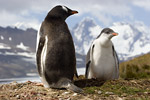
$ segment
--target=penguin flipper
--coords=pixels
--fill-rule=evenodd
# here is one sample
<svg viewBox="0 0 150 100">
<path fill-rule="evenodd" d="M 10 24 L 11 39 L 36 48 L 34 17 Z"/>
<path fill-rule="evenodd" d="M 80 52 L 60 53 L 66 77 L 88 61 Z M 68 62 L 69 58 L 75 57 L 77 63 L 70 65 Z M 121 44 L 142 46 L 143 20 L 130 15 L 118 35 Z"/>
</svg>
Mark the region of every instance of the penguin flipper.
<svg viewBox="0 0 150 100">
<path fill-rule="evenodd" d="M 75 67 L 75 71 L 74 76 L 77 78 L 79 78 L 79 76 Z"/>
<path fill-rule="evenodd" d="M 91 58 L 93 54 L 93 50 L 95 45 L 93 44 L 89 50 L 86 57 L 86 70 L 85 77 L 88 78 L 89 71 L 90 65 L 92 61 L 92 58 Z"/>
<path fill-rule="evenodd" d="M 116 68 L 116 74 L 118 72 L 117 76 L 115 77 L 119 78 L 119 59 L 117 54 L 114 48 L 114 44 L 113 46 L 112 44 L 113 54 L 115 60 Z"/>
<path fill-rule="evenodd" d="M 89 68 L 91 61 L 89 61 L 86 65 L 86 67 L 85 78 L 88 78 Z"/>
<path fill-rule="evenodd" d="M 116 64 L 119 70 L 119 59 L 117 54 L 114 48 L 114 44 L 112 47 L 113 51 L 113 56 L 115 57 L 116 63 Z"/>
<path fill-rule="evenodd" d="M 38 71 L 40 76 L 42 76 L 41 70 L 42 72 L 41 67 L 42 67 L 41 64 L 41 54 L 44 46 L 45 40 L 45 38 L 44 37 L 40 37 L 39 43 L 37 49 L 36 55 L 37 67 Z"/>
</svg>

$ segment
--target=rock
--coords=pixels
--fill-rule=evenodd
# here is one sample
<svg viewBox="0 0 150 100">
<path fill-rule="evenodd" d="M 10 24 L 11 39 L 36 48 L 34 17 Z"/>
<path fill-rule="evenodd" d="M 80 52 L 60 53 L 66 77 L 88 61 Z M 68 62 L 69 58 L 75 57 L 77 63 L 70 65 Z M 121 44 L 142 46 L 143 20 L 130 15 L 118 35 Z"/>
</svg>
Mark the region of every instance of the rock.
<svg viewBox="0 0 150 100">
<path fill-rule="evenodd" d="M 16 95 L 16 98 L 19 99 L 20 99 L 20 95 Z"/>
<path fill-rule="evenodd" d="M 98 94 L 102 94 L 102 91 L 98 91 Z"/>
<path fill-rule="evenodd" d="M 115 93 L 111 92 L 105 92 L 105 94 L 109 95 L 113 95 Z"/>
<path fill-rule="evenodd" d="M 70 92 L 66 92 L 62 93 L 62 95 L 70 94 L 68 93 Z"/>
<path fill-rule="evenodd" d="M 18 82 L 14 81 L 10 83 L 13 85 L 17 85 L 17 83 Z"/>
<path fill-rule="evenodd" d="M 122 98 L 118 97 L 117 96 L 116 100 L 124 100 Z"/>
<path fill-rule="evenodd" d="M 77 93 L 75 93 L 71 96 L 77 96 Z"/>
</svg>

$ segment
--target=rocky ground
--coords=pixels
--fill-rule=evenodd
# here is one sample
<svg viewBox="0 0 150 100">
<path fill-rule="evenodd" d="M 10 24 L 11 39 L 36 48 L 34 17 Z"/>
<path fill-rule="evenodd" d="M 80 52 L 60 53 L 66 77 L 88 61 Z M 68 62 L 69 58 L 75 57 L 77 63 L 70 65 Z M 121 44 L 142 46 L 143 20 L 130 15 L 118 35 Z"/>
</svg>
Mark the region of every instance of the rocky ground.
<svg viewBox="0 0 150 100">
<path fill-rule="evenodd" d="M 149 79 L 131 80 L 121 80 L 123 79 L 108 81 L 103 84 L 101 81 L 92 79 L 93 80 L 79 79 L 81 80 L 76 80 L 74 83 L 78 86 L 84 90 L 85 91 L 81 94 L 75 93 L 71 91 L 66 90 L 48 89 L 41 86 L 36 86 L 37 82 L 32 82 L 28 81 L 24 83 L 20 83 L 14 82 L 7 84 L 1 84 L 0 87 L 0 100 L 17 100 L 15 99 L 22 100 L 127 100 L 125 99 L 134 100 L 150 100 L 150 81 Z"/>
</svg>

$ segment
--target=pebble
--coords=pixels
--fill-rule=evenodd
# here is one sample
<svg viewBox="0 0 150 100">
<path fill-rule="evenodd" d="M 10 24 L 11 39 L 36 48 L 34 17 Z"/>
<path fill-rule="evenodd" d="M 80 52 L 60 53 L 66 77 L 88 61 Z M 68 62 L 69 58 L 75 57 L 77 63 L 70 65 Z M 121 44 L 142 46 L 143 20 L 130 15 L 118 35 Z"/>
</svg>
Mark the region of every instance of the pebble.
<svg viewBox="0 0 150 100">
<path fill-rule="evenodd" d="M 127 95 L 128 94 L 124 93 L 120 96 L 126 97 Z"/>
<path fill-rule="evenodd" d="M 98 94 L 102 94 L 102 91 L 98 91 Z"/>
<path fill-rule="evenodd" d="M 144 92 L 144 94 L 148 94 L 148 92 Z"/>
<path fill-rule="evenodd" d="M 105 94 L 111 95 L 115 94 L 112 92 L 105 92 Z"/>
<path fill-rule="evenodd" d="M 62 94 L 62 95 L 69 94 L 69 92 L 65 92 L 63 93 Z"/>
<path fill-rule="evenodd" d="M 75 93 L 71 96 L 77 96 L 77 93 Z"/>
<path fill-rule="evenodd" d="M 118 97 L 117 96 L 116 100 L 124 100 L 122 98 Z"/>
<path fill-rule="evenodd" d="M 16 98 L 19 99 L 20 99 L 20 95 L 16 95 Z"/>
<path fill-rule="evenodd" d="M 131 80 L 131 82 L 136 84 L 137 82 L 135 80 Z"/>
<path fill-rule="evenodd" d="M 16 85 L 17 83 L 18 82 L 14 81 L 10 83 L 13 85 Z"/>
</svg>

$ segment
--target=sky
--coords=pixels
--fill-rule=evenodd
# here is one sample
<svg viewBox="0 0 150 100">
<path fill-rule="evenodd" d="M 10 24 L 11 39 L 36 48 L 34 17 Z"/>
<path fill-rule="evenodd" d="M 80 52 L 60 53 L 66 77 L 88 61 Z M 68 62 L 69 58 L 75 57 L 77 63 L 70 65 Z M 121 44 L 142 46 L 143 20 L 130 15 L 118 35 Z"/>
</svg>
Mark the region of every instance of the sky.
<svg viewBox="0 0 150 100">
<path fill-rule="evenodd" d="M 40 25 L 49 11 L 51 9 L 57 5 L 64 5 L 71 9 L 76 10 L 80 13 L 70 16 L 66 21 L 70 29 L 71 28 L 72 28 L 84 18 L 87 17 L 92 17 L 98 25 L 102 26 L 103 27 L 107 27 L 111 26 L 114 22 L 123 22 L 134 23 L 138 22 L 143 23 L 147 26 L 150 27 L 150 0 L 0 0 L 0 26 L 6 27 L 9 26 L 18 26 L 30 27 L 34 28 L 38 30 Z"/>
</svg>

